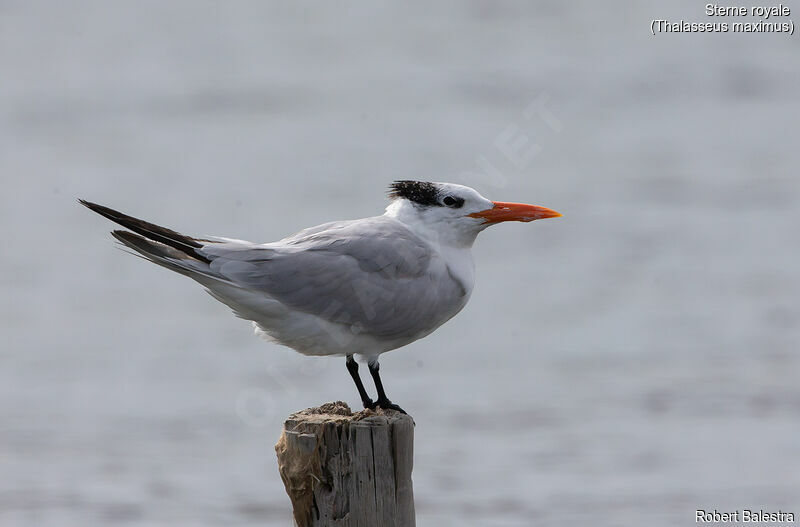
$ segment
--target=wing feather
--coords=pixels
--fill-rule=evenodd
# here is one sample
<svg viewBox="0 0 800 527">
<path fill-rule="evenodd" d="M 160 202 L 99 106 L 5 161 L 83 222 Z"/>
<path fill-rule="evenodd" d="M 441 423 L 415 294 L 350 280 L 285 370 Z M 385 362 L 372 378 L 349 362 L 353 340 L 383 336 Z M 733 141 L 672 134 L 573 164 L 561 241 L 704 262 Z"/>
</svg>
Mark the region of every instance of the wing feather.
<svg viewBox="0 0 800 527">
<path fill-rule="evenodd" d="M 328 321 L 349 325 L 354 332 L 364 332 L 383 338 L 389 338 L 431 331 L 457 312 L 465 302 L 466 290 L 449 273 L 446 265 L 427 243 L 397 221 L 383 216 L 350 222 L 339 222 L 305 231 L 276 243 L 259 246 L 221 243 L 204 247 L 211 260 L 210 269 L 227 281 L 248 289 L 261 291 L 293 309 L 318 316 Z"/>
</svg>

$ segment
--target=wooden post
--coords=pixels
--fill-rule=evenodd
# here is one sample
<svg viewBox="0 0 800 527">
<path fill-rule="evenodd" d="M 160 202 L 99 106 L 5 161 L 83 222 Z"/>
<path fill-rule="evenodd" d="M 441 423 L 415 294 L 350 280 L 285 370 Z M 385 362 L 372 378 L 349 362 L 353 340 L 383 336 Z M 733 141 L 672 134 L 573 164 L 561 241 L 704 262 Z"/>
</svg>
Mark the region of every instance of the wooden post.
<svg viewBox="0 0 800 527">
<path fill-rule="evenodd" d="M 283 432 L 275 447 L 277 455 L 280 474 L 293 506 L 295 523 L 300 527 L 415 527 L 415 517 L 411 474 L 413 463 L 413 419 L 407 415 L 390 410 L 366 410 L 353 414 L 345 402 L 334 402 L 294 413 L 285 422 Z"/>
</svg>

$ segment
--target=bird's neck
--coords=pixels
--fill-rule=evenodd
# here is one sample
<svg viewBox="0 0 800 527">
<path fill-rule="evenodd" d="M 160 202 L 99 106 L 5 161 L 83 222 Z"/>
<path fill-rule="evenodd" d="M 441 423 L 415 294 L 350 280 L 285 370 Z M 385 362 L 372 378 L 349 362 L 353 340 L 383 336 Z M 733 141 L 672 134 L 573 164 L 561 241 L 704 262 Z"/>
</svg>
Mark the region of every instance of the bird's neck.
<svg viewBox="0 0 800 527">
<path fill-rule="evenodd" d="M 404 200 L 397 200 L 388 206 L 385 215 L 400 222 L 415 234 L 429 243 L 440 256 L 446 265 L 451 276 L 461 284 L 465 293 L 465 302 L 469 297 L 474 285 L 474 262 L 471 252 L 471 248 L 479 231 L 464 232 L 463 226 L 456 225 L 450 222 L 431 221 L 416 207 Z"/>
<path fill-rule="evenodd" d="M 471 228 L 456 220 L 443 219 L 430 217 L 425 210 L 415 206 L 406 200 L 396 200 L 387 207 L 385 215 L 402 223 L 410 230 L 434 246 L 459 250 L 469 251 L 474 243 L 479 231 Z"/>
</svg>

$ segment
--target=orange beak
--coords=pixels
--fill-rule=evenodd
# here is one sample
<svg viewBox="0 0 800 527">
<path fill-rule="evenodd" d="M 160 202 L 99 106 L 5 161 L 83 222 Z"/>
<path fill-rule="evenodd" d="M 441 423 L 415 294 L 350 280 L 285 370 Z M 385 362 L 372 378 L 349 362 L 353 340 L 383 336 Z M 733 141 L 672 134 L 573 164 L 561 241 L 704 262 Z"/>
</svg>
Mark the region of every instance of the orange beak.
<svg viewBox="0 0 800 527">
<path fill-rule="evenodd" d="M 561 214 L 549 208 L 533 205 L 517 203 L 503 202 L 494 202 L 494 207 L 475 213 L 469 214 L 470 217 L 483 218 L 486 223 L 496 223 L 506 221 L 518 221 L 527 222 L 539 219 L 561 217 Z"/>
</svg>

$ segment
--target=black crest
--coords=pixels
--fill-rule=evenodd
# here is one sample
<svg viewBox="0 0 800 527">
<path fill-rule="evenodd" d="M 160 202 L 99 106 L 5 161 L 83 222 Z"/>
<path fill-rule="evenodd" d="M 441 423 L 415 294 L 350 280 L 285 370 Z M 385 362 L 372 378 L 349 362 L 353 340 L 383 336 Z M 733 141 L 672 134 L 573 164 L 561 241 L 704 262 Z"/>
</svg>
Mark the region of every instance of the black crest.
<svg viewBox="0 0 800 527">
<path fill-rule="evenodd" d="M 439 206 L 443 205 L 439 201 L 439 189 L 434 183 L 408 180 L 401 180 L 393 182 L 390 186 L 389 198 L 404 198 L 415 203 L 426 206 Z"/>
</svg>

